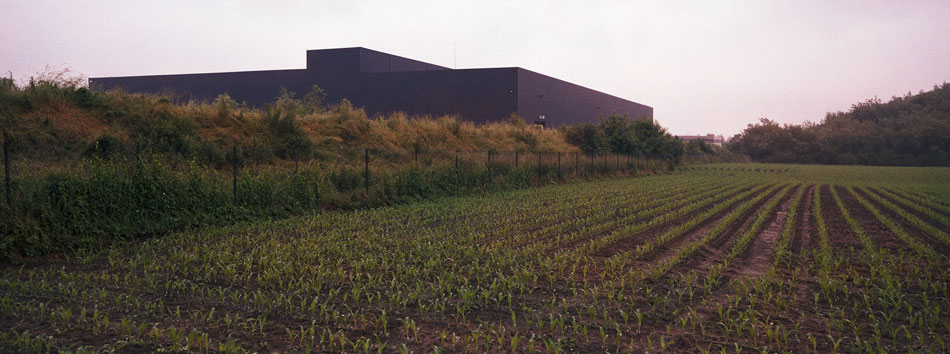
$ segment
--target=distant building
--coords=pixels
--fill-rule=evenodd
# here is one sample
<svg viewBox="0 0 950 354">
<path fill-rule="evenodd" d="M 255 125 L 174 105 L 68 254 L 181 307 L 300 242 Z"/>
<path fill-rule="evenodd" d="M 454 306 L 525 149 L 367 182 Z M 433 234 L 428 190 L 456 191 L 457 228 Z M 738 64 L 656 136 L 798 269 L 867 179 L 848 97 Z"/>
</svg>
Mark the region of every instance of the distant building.
<svg viewBox="0 0 950 354">
<path fill-rule="evenodd" d="M 723 135 L 706 134 L 708 135 L 681 135 L 675 136 L 685 142 L 697 140 L 702 141 L 707 145 L 711 145 L 722 146 L 724 141 Z"/>
<path fill-rule="evenodd" d="M 282 86 L 302 97 L 315 84 L 326 90 L 328 102 L 337 102 L 345 98 L 357 106 L 365 108 L 370 117 L 401 111 L 411 115 L 457 115 L 462 119 L 478 123 L 505 120 L 514 112 L 531 124 L 553 127 L 569 124 L 593 122 L 612 113 L 625 114 L 634 118 L 653 119 L 652 107 L 613 96 L 517 67 L 457 70 L 358 47 L 307 51 L 307 65 L 304 69 L 121 77 L 90 78 L 90 87 L 99 90 L 121 87 L 128 92 L 145 93 L 173 93 L 187 99 L 210 100 L 225 92 L 234 100 L 258 107 L 275 100 Z"/>
</svg>

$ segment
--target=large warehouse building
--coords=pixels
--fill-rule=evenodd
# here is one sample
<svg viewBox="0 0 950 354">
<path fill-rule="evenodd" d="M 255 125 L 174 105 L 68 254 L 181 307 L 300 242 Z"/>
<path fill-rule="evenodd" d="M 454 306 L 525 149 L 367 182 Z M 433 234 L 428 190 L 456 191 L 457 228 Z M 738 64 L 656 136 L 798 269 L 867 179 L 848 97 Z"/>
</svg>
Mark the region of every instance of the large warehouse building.
<svg viewBox="0 0 950 354">
<path fill-rule="evenodd" d="M 517 67 L 473 69 L 453 69 L 358 47 L 307 51 L 307 67 L 303 69 L 123 77 L 90 78 L 90 87 L 101 91 L 120 87 L 128 92 L 145 93 L 173 93 L 187 99 L 212 100 L 222 93 L 227 93 L 236 101 L 259 107 L 276 99 L 282 87 L 303 96 L 315 84 L 326 90 L 328 102 L 337 102 L 344 98 L 365 109 L 371 117 L 401 111 L 411 115 L 456 115 L 465 120 L 479 123 L 506 119 L 514 112 L 530 123 L 551 127 L 594 121 L 612 113 L 625 114 L 633 118 L 653 119 L 653 108 Z"/>
</svg>

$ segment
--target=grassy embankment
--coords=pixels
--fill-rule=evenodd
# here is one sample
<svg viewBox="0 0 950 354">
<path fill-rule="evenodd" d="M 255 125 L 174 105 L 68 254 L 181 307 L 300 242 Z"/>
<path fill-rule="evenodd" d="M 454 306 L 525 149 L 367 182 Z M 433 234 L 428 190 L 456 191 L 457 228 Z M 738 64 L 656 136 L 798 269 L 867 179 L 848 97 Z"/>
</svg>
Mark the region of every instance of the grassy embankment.
<svg viewBox="0 0 950 354">
<path fill-rule="evenodd" d="M 286 92 L 265 109 L 249 109 L 223 95 L 212 103 L 175 103 L 169 97 L 127 94 L 119 91 L 97 93 L 56 78 L 18 87 L 8 80 L 0 83 L 0 127 L 9 141 L 12 163 L 12 204 L 0 203 L 1 258 L 22 255 L 37 255 L 58 250 L 99 245 L 118 237 L 150 236 L 202 225 L 222 225 L 247 220 L 273 219 L 326 209 L 368 207 L 442 197 L 512 189 L 558 182 L 570 177 L 589 175 L 606 168 L 590 158 L 570 159 L 567 154 L 577 151 L 558 131 L 533 129 L 519 120 L 477 126 L 451 117 L 408 117 L 403 113 L 373 119 L 346 101 L 329 107 L 318 101 L 299 100 Z M 661 167 L 653 162 L 610 158 L 606 169 L 621 170 L 626 174 L 649 173 Z M 486 168 L 488 152 L 494 152 L 491 169 Z M 368 150 L 369 164 L 368 187 L 365 166 Z M 564 159 L 562 168 L 556 168 L 559 157 Z"/>
</svg>

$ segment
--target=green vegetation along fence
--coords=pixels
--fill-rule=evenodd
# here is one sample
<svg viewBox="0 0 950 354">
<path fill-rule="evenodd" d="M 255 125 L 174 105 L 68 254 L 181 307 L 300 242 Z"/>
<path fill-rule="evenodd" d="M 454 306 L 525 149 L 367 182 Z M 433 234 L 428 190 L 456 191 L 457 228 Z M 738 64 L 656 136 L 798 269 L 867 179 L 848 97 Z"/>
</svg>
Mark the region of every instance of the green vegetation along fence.
<svg viewBox="0 0 950 354">
<path fill-rule="evenodd" d="M 456 150 L 452 151 L 415 149 L 407 153 L 360 148 L 339 153 L 352 159 L 323 159 L 310 153 L 294 153 L 294 159 L 288 162 L 260 164 L 246 158 L 239 147 L 232 148 L 227 165 L 212 165 L 152 152 L 146 147 L 135 148 L 133 153 L 103 157 L 79 157 L 56 166 L 17 158 L 7 139 L 4 143 L 4 169 L 6 202 L 1 209 L 0 231 L 6 236 L 0 242 L 0 258 L 42 254 L 57 250 L 106 244 L 116 238 L 146 237 L 197 226 L 228 224 L 241 221 L 279 218 L 327 209 L 372 207 L 434 198 L 518 189 L 533 185 L 557 183 L 574 178 L 594 178 L 662 173 L 673 168 L 672 162 L 654 157 L 607 154 L 588 155 L 576 152 L 545 152 Z M 303 162 L 295 156 L 315 156 Z"/>
</svg>

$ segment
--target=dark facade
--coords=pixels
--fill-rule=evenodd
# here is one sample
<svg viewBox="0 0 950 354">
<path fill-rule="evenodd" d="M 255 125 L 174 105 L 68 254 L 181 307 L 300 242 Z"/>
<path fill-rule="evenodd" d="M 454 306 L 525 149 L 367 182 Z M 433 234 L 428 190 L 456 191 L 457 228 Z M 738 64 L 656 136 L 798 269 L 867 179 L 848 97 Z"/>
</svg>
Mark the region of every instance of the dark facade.
<svg viewBox="0 0 950 354">
<path fill-rule="evenodd" d="M 363 48 L 307 50 L 307 69 L 124 77 L 90 78 L 90 86 L 100 91 L 120 87 L 129 92 L 154 93 L 169 93 L 192 99 L 212 100 L 222 93 L 227 93 L 236 101 L 259 107 L 275 99 L 283 87 L 302 96 L 315 84 L 326 90 L 328 102 L 337 102 L 344 98 L 365 109 L 371 117 L 401 111 L 411 115 L 453 115 L 478 123 L 507 119 L 511 113 L 516 113 L 530 123 L 540 124 L 550 127 L 595 121 L 614 112 L 636 118 L 653 119 L 653 111 L 651 107 L 616 97 L 517 67 L 456 70 Z"/>
</svg>

